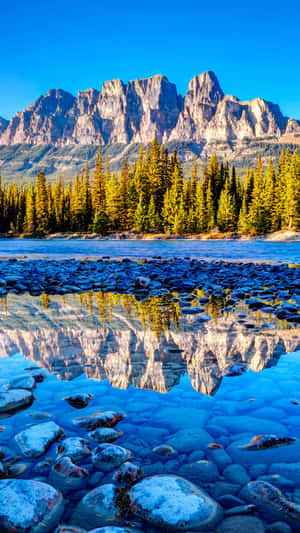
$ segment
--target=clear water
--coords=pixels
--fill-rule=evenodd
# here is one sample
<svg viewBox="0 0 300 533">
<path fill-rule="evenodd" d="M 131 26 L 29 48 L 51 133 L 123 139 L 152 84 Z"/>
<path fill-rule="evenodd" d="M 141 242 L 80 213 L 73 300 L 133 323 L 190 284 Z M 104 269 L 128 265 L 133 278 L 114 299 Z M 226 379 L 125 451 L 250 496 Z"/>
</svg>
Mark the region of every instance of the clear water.
<svg viewBox="0 0 300 533">
<path fill-rule="evenodd" d="M 10 294 L 0 302 L 0 388 L 17 375 L 28 371 L 31 366 L 39 366 L 47 371 L 47 379 L 36 388 L 33 406 L 0 422 L 4 429 L 0 434 L 0 443 L 19 456 L 20 450 L 12 437 L 32 423 L 37 423 L 36 412 L 47 414 L 63 428 L 68 436 L 79 435 L 71 419 L 101 410 L 116 410 L 126 413 L 126 419 L 116 426 L 124 433 L 117 443 L 133 451 L 133 462 L 141 466 L 145 474 L 179 474 L 203 487 L 216 499 L 226 493 L 238 495 L 245 481 L 263 476 L 277 486 L 287 498 L 300 505 L 300 395 L 299 384 L 300 362 L 300 329 L 265 313 L 249 310 L 243 300 L 235 307 L 228 307 L 223 298 L 211 296 L 200 315 L 183 315 L 177 293 L 139 301 L 132 295 L 106 294 L 99 292 L 61 296 L 34 296 Z M 249 260 L 255 254 L 255 260 L 300 262 L 300 245 L 296 243 L 238 243 L 218 242 L 200 243 L 196 241 L 152 243 L 130 241 L 119 243 L 72 241 L 46 242 L 18 241 L 17 249 L 11 241 L 0 241 L 0 254 L 19 254 L 72 257 L 101 255 L 120 256 L 175 255 Z M 270 434 L 297 437 L 296 443 L 282 448 L 249 452 L 239 448 L 258 434 Z M 216 457 L 220 451 L 208 447 L 212 442 L 221 445 L 227 462 L 244 466 L 244 478 L 236 480 L 227 477 Z M 78 412 L 62 399 L 80 391 L 94 394 L 90 406 Z M 196 463 L 202 459 L 217 462 L 218 473 L 214 479 L 203 480 Z M 163 457 L 154 453 L 152 448 L 161 444 L 170 444 L 176 452 L 171 457 Z M 242 364 L 245 371 L 242 375 L 233 377 L 226 376 L 232 364 Z M 37 477 L 32 468 L 37 461 L 22 457 L 28 466 L 23 478 Z M 205 295 L 196 290 L 191 306 L 199 306 L 198 298 Z M 55 457 L 55 444 L 45 455 Z M 211 318 L 205 322 L 199 322 L 199 316 Z M 103 475 L 102 483 L 109 481 L 109 475 Z M 47 473 L 40 478 L 47 480 Z"/>
<path fill-rule="evenodd" d="M 51 240 L 21 239 L 17 240 L 11 239 L 0 239 L 0 257 L 15 256 L 26 256 L 54 258 L 95 257 L 103 256 L 140 258 L 157 256 L 168 257 L 183 257 L 188 256 L 193 258 L 244 261 L 256 261 L 300 263 L 300 242 L 278 242 L 256 241 L 209 241 L 187 240 L 165 241 L 111 241 L 89 240 Z"/>
</svg>

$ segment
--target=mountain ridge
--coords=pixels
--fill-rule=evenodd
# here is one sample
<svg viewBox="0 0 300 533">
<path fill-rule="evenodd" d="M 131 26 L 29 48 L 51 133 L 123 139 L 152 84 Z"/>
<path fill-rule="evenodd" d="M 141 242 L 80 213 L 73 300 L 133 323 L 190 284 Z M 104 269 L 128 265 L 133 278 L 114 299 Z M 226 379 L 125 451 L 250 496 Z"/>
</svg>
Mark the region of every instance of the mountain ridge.
<svg viewBox="0 0 300 533">
<path fill-rule="evenodd" d="M 300 121 L 284 116 L 278 105 L 258 97 L 251 100 L 242 101 L 235 96 L 224 94 L 217 77 L 213 71 L 207 71 L 191 78 L 184 98 L 179 94 L 175 84 L 170 82 L 166 76 L 159 74 L 143 79 L 132 80 L 125 83 L 118 78 L 104 82 L 101 90 L 90 88 L 79 92 L 77 97 L 62 89 L 51 89 L 22 111 L 17 113 L 9 122 L 0 118 L 0 160 L 5 176 L 13 172 L 26 177 L 45 167 L 48 174 L 63 170 L 67 163 L 72 167 L 84 161 L 83 154 L 94 152 L 92 148 L 102 144 L 108 155 L 112 152 L 116 170 L 123 155 L 134 158 L 137 154 L 136 145 L 148 145 L 154 136 L 170 148 L 179 147 L 183 161 L 190 162 L 196 153 L 203 161 L 214 152 L 222 159 L 245 161 L 245 157 L 257 155 L 260 143 L 265 153 L 280 152 L 280 145 L 300 145 Z M 36 159 L 36 147 L 47 147 L 48 157 Z"/>
</svg>

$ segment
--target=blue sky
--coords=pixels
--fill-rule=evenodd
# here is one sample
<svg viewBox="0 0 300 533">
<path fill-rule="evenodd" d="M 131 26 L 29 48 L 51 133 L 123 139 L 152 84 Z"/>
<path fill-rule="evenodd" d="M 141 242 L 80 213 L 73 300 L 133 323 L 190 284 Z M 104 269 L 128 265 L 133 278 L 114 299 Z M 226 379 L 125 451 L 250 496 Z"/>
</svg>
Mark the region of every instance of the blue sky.
<svg viewBox="0 0 300 533">
<path fill-rule="evenodd" d="M 254 0 L 246 4 L 235 0 L 230 3 L 218 0 L 162 1 L 152 0 L 148 2 L 134 0 L 125 2 L 93 0 L 84 2 L 76 0 L 44 2 L 39 0 L 1 2 L 0 37 L 0 116 L 8 118 L 26 107 L 40 95 L 50 88 L 60 87 L 75 94 L 80 90 L 92 87 L 100 89 L 104 81 L 114 78 L 120 78 L 126 81 L 159 73 L 165 74 L 177 86 L 180 93 L 184 95 L 191 77 L 206 70 L 213 70 L 217 75 L 224 93 L 236 95 L 241 99 L 250 99 L 259 96 L 279 104 L 286 115 L 300 119 L 300 41 L 299 37 L 300 15 L 299 1 L 289 0 L 279 2 L 267 0 Z"/>
</svg>

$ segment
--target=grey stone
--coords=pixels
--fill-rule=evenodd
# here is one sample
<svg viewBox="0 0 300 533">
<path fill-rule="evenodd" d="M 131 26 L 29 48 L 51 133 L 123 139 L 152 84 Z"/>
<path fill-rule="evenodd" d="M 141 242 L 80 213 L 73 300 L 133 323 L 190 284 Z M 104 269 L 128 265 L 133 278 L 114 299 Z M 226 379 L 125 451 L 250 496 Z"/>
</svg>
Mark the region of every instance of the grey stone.
<svg viewBox="0 0 300 533">
<path fill-rule="evenodd" d="M 225 518 L 222 522 L 217 529 L 217 533 L 260 533 L 264 533 L 265 529 L 262 521 L 256 517 L 248 516 L 240 515 L 242 516 L 236 516 Z"/>
</svg>

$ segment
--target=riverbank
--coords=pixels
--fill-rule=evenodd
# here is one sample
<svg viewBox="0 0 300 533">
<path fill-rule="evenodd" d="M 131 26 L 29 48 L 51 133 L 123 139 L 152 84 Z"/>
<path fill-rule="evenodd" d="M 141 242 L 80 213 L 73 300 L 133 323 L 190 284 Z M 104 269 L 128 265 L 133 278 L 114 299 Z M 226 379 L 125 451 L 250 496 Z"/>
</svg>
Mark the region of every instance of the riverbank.
<svg viewBox="0 0 300 533">
<path fill-rule="evenodd" d="M 264 241 L 287 242 L 300 242 L 300 231 L 292 230 L 281 230 L 279 231 L 263 235 L 246 235 L 234 232 L 222 233 L 218 231 L 213 231 L 209 233 L 176 235 L 172 234 L 145 233 L 127 232 L 121 232 L 111 233 L 105 236 L 95 233 L 58 233 L 46 235 L 33 236 L 32 234 L 19 234 L 11 232 L 10 233 L 0 234 L 0 238 L 19 239 L 26 239 L 31 238 L 46 240 L 60 240 L 64 239 L 69 240 L 100 240 L 104 241 L 127 240 L 154 241 L 183 240 L 216 241 L 220 240 L 228 241 L 232 240 L 237 241 Z"/>
</svg>

